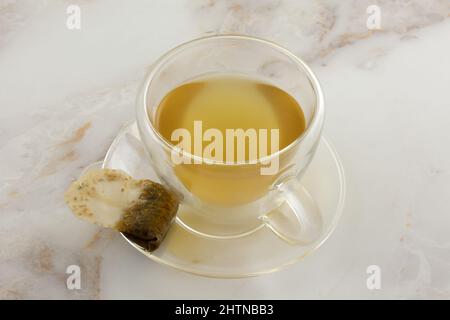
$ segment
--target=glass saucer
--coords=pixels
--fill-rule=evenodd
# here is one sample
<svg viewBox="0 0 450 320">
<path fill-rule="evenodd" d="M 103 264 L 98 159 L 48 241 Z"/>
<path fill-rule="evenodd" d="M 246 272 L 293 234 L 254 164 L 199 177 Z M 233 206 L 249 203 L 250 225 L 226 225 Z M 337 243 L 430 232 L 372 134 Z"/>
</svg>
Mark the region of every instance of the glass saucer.
<svg viewBox="0 0 450 320">
<path fill-rule="evenodd" d="M 140 252 L 156 262 L 187 272 L 203 276 L 222 278 L 234 278 L 254 276 L 273 272 L 302 259 L 316 250 L 324 243 L 336 227 L 342 212 L 345 195 L 345 178 L 341 163 L 333 147 L 322 137 L 317 150 L 315 156 L 301 180 L 303 186 L 315 200 L 321 212 L 325 231 L 320 239 L 310 245 L 292 245 L 282 240 L 266 227 L 257 228 L 254 232 L 238 238 L 224 239 L 206 238 L 186 228 L 178 217 L 160 247 L 155 251 L 150 253 L 123 235 L 126 240 Z M 132 123 L 123 127 L 111 145 L 102 164 L 103 168 L 121 169 L 135 178 L 159 181 L 148 160 L 146 153 L 141 143 L 136 124 Z M 178 216 L 182 216 L 183 212 L 179 212 Z"/>
</svg>

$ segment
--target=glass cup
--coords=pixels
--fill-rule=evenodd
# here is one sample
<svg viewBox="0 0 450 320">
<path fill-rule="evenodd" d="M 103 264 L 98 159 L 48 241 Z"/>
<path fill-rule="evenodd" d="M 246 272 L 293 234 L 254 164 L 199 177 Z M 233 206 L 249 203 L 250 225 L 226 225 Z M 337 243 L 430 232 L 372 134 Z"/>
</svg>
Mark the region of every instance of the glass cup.
<svg viewBox="0 0 450 320">
<path fill-rule="evenodd" d="M 305 63 L 289 51 L 271 42 L 253 37 L 233 35 L 221 35 L 197 39 L 178 46 L 164 55 L 151 66 L 140 91 L 137 101 L 137 122 L 139 133 L 152 165 L 163 184 L 180 196 L 181 206 L 177 219 L 183 227 L 202 236 L 223 239 L 244 236 L 266 226 L 283 240 L 293 244 L 304 244 L 312 242 L 320 237 L 322 230 L 320 213 L 314 201 L 300 183 L 300 179 L 311 160 L 319 143 L 324 121 L 324 103 L 322 91 L 316 77 Z M 171 155 L 179 150 L 159 133 L 155 125 L 156 111 L 162 99 L 172 90 L 182 84 L 196 78 L 215 74 L 238 74 L 251 77 L 280 88 L 294 97 L 302 108 L 306 122 L 306 129 L 297 139 L 284 148 L 261 159 L 256 163 L 241 162 L 235 163 L 220 162 L 208 163 L 208 159 L 203 159 L 202 164 L 195 164 L 196 155 L 182 151 L 183 157 L 191 158 L 191 164 L 179 164 L 174 162 Z M 278 162 L 277 174 L 261 175 L 261 168 L 274 160 Z"/>
</svg>

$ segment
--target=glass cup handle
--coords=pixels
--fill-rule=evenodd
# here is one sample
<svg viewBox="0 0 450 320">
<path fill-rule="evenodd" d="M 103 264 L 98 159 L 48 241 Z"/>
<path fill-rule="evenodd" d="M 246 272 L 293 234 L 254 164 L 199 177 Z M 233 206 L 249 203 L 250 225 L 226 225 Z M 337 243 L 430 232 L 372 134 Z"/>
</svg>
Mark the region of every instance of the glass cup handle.
<svg viewBox="0 0 450 320">
<path fill-rule="evenodd" d="M 290 244 L 297 245 L 305 245 L 313 242 L 319 238 L 322 231 L 322 220 L 319 209 L 311 195 L 308 192 L 300 183 L 298 178 L 293 178 L 277 186 L 278 189 L 284 202 L 280 207 L 261 217 L 260 218 L 267 227 L 279 237 Z"/>
</svg>

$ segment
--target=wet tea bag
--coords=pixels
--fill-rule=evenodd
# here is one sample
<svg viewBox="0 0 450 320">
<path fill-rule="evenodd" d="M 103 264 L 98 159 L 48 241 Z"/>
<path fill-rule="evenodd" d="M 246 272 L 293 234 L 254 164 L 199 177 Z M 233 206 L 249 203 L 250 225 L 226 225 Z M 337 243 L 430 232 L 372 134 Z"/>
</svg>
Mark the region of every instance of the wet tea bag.
<svg viewBox="0 0 450 320">
<path fill-rule="evenodd" d="M 96 169 L 90 171 L 71 184 L 65 195 L 65 200 L 75 215 L 84 220 L 105 227 L 114 229 L 123 233 L 145 248 L 150 251 L 157 249 L 164 238 L 177 212 L 179 203 L 176 196 L 161 184 L 148 180 L 136 180 L 120 170 L 104 169 Z"/>
</svg>

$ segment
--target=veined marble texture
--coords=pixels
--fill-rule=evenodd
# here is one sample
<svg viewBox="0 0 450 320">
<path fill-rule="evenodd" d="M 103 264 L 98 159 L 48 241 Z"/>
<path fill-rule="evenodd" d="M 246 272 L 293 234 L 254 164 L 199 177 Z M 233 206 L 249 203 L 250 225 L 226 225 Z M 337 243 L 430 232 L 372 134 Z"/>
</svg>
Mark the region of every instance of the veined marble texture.
<svg viewBox="0 0 450 320">
<path fill-rule="evenodd" d="M 107 299 L 112 298 L 268 298 L 300 299 L 305 298 L 417 298 L 450 299 L 450 109 L 450 2 L 446 0 L 275 1 L 271 0 L 202 1 L 36 0 L 0 0 L 0 299 L 75 298 Z M 343 217 L 336 231 L 325 245 L 312 256 L 277 273 L 256 278 L 228 280 L 202 278 L 173 270 L 150 261 L 133 249 L 116 233 L 98 228 L 76 219 L 63 202 L 62 193 L 89 163 L 101 160 L 120 127 L 134 118 L 134 100 L 145 70 L 158 56 L 180 43 L 206 34 L 236 33 L 259 36 L 281 44 L 308 62 L 318 77 L 325 91 L 327 114 L 325 132 L 341 155 L 346 172 L 348 191 Z M 72 264 L 81 265 L 84 279 L 82 290 L 67 290 L 65 268 Z M 72 3 L 81 7 L 81 30 L 71 31 L 66 28 L 67 8 Z M 382 288 L 370 291 L 366 285 L 368 265 L 379 265 L 382 272 Z M 368 30 L 366 8 L 377 4 L 381 10 L 381 30 Z"/>
</svg>

